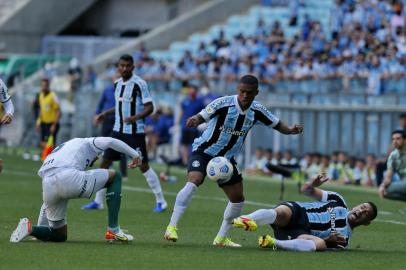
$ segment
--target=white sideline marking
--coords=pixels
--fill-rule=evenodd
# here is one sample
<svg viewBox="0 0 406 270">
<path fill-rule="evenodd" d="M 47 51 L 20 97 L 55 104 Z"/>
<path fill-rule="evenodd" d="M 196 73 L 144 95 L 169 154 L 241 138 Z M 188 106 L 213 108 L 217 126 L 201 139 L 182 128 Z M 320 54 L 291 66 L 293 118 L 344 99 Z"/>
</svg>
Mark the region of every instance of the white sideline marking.
<svg viewBox="0 0 406 270">
<path fill-rule="evenodd" d="M 30 172 L 18 171 L 13 171 L 5 169 L 2 173 L 6 173 L 15 175 L 32 177 L 34 174 L 36 177 L 36 172 L 28 173 Z M 125 190 L 144 193 L 152 193 L 151 189 L 144 188 L 127 186 L 123 186 L 124 191 Z M 222 202 L 228 202 L 228 200 L 224 198 L 195 195 L 194 198 L 204 200 L 208 200 Z M 252 201 L 247 200 L 244 204 L 266 207 L 271 207 L 271 208 L 275 206 L 274 204 L 270 204 Z M 406 225 L 406 222 L 402 221 L 394 220 L 390 220 L 376 219 L 375 221 L 377 222 L 393 224 L 400 225 Z M 379 211 L 379 215 L 390 215 L 394 214 L 393 212 L 385 211 Z M 165 195 L 169 196 L 176 197 L 177 193 L 173 192 L 164 192 Z"/>
<path fill-rule="evenodd" d="M 395 220 L 385 220 L 377 219 L 374 221 L 378 222 L 387 223 L 401 225 L 406 225 L 406 222 Z"/>
</svg>

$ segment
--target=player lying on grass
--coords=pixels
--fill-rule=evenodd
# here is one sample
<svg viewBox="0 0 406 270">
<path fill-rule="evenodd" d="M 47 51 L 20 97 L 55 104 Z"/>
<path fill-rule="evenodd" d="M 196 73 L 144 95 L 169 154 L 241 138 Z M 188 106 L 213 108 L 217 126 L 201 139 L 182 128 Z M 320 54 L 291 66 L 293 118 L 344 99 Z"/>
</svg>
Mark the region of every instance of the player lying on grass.
<svg viewBox="0 0 406 270">
<path fill-rule="evenodd" d="M 361 225 L 369 225 L 372 220 L 377 216 L 377 208 L 375 204 L 371 202 L 362 203 L 349 210 L 343 198 L 340 194 L 334 192 L 321 190 L 317 187 L 330 179 L 322 175 L 319 175 L 311 181 L 304 184 L 301 190 L 303 193 L 318 200 L 311 202 L 295 202 L 291 201 L 282 203 L 273 209 L 260 209 L 248 215 L 241 216 L 233 220 L 233 226 L 239 228 L 243 228 L 248 231 L 255 231 L 258 225 L 271 225 L 274 231 L 274 239 L 269 235 L 261 236 L 258 240 L 259 246 L 265 248 L 278 248 L 286 250 L 299 251 L 323 251 L 327 249 L 343 249 L 348 247 L 350 237 L 354 228 Z"/>
<path fill-rule="evenodd" d="M 133 149 L 126 144 L 119 140 L 107 137 L 98 137 L 96 138 L 76 138 L 59 145 L 45 160 L 38 173 L 42 180 L 43 200 L 43 204 L 41 208 L 38 226 L 32 226 L 31 221 L 27 218 L 22 218 L 10 238 L 10 242 L 19 242 L 30 235 L 35 237 L 40 240 L 55 242 L 63 242 L 67 240 L 67 231 L 66 212 L 69 199 L 82 198 L 90 198 L 94 192 L 106 187 L 107 191 L 108 221 L 108 228 L 105 235 L 106 240 L 111 241 L 120 241 L 127 242 L 133 240 L 133 235 L 125 234 L 120 228 L 118 222 L 118 217 L 121 201 L 121 174 L 112 169 L 96 169 L 84 171 L 89 167 L 97 160 L 99 154 L 109 148 L 125 154 L 131 157 L 133 161 L 127 166 L 130 168 L 136 168 L 140 163 L 142 158 L 140 152 Z"/>
</svg>

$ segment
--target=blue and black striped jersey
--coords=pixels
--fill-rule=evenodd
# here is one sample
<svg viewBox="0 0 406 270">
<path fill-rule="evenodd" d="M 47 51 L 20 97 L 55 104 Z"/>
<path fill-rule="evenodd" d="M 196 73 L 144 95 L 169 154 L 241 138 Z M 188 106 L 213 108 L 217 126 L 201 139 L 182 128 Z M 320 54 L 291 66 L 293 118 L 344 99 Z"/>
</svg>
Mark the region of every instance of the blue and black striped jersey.
<svg viewBox="0 0 406 270">
<path fill-rule="evenodd" d="M 270 112 L 261 104 L 255 101 L 251 105 L 247 110 L 243 111 L 238 104 L 237 95 L 220 97 L 207 105 L 199 114 L 208 122 L 208 126 L 200 137 L 196 139 L 193 144 L 193 151 L 201 151 L 211 156 L 223 156 L 229 159 L 233 158 L 241 149 L 247 134 L 254 125 L 259 124 L 275 128 L 278 124 L 280 120 Z"/>
<path fill-rule="evenodd" d="M 144 103 L 152 102 L 152 98 L 149 92 L 147 83 L 141 78 L 139 76 L 133 75 L 132 78 L 125 82 L 124 83 L 122 78 L 118 79 L 114 84 L 115 92 L 115 122 L 113 130 L 120 133 L 129 134 L 144 134 L 144 119 L 140 119 L 133 123 L 124 123 L 124 119 L 131 116 L 138 114 L 144 110 Z"/>
<path fill-rule="evenodd" d="M 346 241 L 345 247 L 348 247 L 349 241 L 351 234 L 351 229 L 348 223 L 347 217 L 349 213 L 349 211 L 345 201 L 341 195 L 337 193 L 328 191 L 323 191 L 323 196 L 321 201 L 311 202 L 295 202 L 301 207 L 305 209 L 308 219 L 312 236 L 313 235 L 322 238 L 328 237 L 333 233 L 340 234 L 345 237 Z"/>
</svg>

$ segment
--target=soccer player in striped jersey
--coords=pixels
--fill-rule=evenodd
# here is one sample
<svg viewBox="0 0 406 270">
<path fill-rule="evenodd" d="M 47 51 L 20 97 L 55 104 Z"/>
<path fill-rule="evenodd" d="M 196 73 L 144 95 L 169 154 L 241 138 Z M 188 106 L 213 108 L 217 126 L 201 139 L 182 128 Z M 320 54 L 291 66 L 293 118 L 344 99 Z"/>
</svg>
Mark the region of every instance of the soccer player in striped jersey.
<svg viewBox="0 0 406 270">
<path fill-rule="evenodd" d="M 259 245 L 264 248 L 277 248 L 295 251 L 323 251 L 327 249 L 344 249 L 348 248 L 353 229 L 361 225 L 369 225 L 372 220 L 377 216 L 377 208 L 375 204 L 371 202 L 362 203 L 349 210 L 343 197 L 337 193 L 316 188 L 330 179 L 323 175 L 318 175 L 311 181 L 304 184 L 301 191 L 305 194 L 316 199 L 318 201 L 310 202 L 297 202 L 291 201 L 282 203 L 273 209 L 260 209 L 248 215 L 244 215 L 233 220 L 233 226 L 239 228 L 243 228 L 248 231 L 255 231 L 258 225 L 271 225 L 274 231 L 274 239 L 269 235 L 261 236 L 258 241 Z"/>
<path fill-rule="evenodd" d="M 164 198 L 158 176 L 153 169 L 149 166 L 145 138 L 144 123 L 144 119 L 153 112 L 153 101 L 149 91 L 147 83 L 141 78 L 133 74 L 134 64 L 132 56 L 128 55 L 124 55 L 120 57 L 118 64 L 118 71 L 122 77 L 114 82 L 115 94 L 115 107 L 101 113 L 95 118 L 96 122 L 100 122 L 104 120 L 108 114 L 115 113 L 115 121 L 113 129 L 112 137 L 121 140 L 135 149 L 139 148 L 143 156 L 142 164 L 140 165 L 140 169 L 154 194 L 156 199 L 156 205 L 153 212 L 163 212 L 167 207 L 167 203 Z M 101 168 L 109 168 L 113 161 L 119 161 L 122 154 L 112 149 L 108 149 L 104 154 L 101 166 Z M 85 209 L 100 209 L 105 197 L 105 189 L 96 194 L 95 201 L 83 207 Z"/>
<path fill-rule="evenodd" d="M 4 108 L 4 115 L 1 117 L 0 122 L 0 126 L 3 125 L 9 124 L 11 123 L 13 118 L 14 108 L 10 95 L 8 94 L 8 90 L 4 82 L 0 79 L 0 101 L 2 104 Z M 0 158 L 0 173 L 1 173 L 3 166 L 3 162 Z"/>
<path fill-rule="evenodd" d="M 191 200 L 198 187 L 202 184 L 206 175 L 206 167 L 209 161 L 214 157 L 219 156 L 223 156 L 230 160 L 234 168 L 234 173 L 230 180 L 225 183 L 218 183 L 225 193 L 229 200 L 229 202 L 225 210 L 223 222 L 217 235 L 214 240 L 213 245 L 219 246 L 240 247 L 240 245 L 231 241 L 227 236 L 228 232 L 231 227 L 231 221 L 240 215 L 244 202 L 242 179 L 241 173 L 237 170 L 236 165 L 235 156 L 240 152 L 247 134 L 252 127 L 257 124 L 264 125 L 274 129 L 284 134 L 300 134 L 303 130 L 302 126 L 296 125 L 290 128 L 270 112 L 262 105 L 254 100 L 258 93 L 258 80 L 255 76 L 249 75 L 244 75 L 239 82 L 237 95 L 221 97 L 215 100 L 208 105 L 199 113 L 187 119 L 187 127 L 196 127 L 204 122 L 208 122 L 208 126 L 201 136 L 194 141 L 192 154 L 189 159 L 188 168 L 187 183 L 177 195 L 175 204 L 172 215 L 164 236 L 165 239 L 171 241 L 177 241 L 178 237 L 177 232 L 177 224 Z"/>
</svg>

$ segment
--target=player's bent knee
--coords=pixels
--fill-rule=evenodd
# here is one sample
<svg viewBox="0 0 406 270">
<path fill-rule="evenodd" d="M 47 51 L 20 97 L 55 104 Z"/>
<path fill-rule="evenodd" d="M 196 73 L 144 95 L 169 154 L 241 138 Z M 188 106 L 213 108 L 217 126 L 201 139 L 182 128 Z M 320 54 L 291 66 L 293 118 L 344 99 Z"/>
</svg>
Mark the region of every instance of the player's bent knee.
<svg viewBox="0 0 406 270">
<path fill-rule="evenodd" d="M 280 205 L 273 210 L 275 210 L 277 214 L 276 219 L 274 224 L 280 226 L 286 226 L 289 222 L 292 216 L 292 210 L 288 207 L 284 205 Z"/>
<path fill-rule="evenodd" d="M 200 172 L 190 172 L 187 177 L 187 181 L 193 183 L 197 186 L 200 186 L 203 182 L 203 174 Z"/>
<path fill-rule="evenodd" d="M 112 181 L 118 181 L 115 179 L 121 179 L 121 173 L 111 169 L 109 170 L 108 171 L 108 180 L 106 184 L 106 186 L 108 186 L 112 183 L 114 182 Z"/>
</svg>

